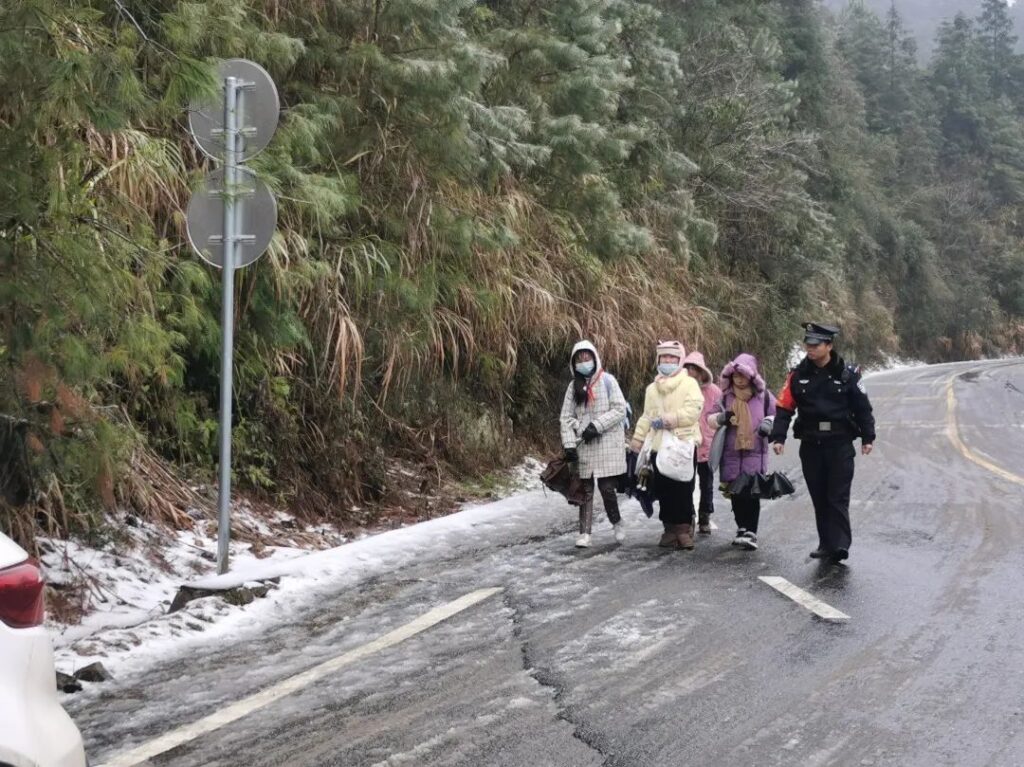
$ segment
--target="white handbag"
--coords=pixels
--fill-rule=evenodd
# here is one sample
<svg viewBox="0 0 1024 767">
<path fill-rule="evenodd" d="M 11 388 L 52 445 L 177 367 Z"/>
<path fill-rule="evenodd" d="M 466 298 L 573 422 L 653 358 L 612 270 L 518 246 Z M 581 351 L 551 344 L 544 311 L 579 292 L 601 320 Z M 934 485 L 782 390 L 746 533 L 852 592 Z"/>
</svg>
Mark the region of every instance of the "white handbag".
<svg viewBox="0 0 1024 767">
<path fill-rule="evenodd" d="M 658 473 L 669 479 L 682 482 L 688 482 L 694 479 L 695 465 L 694 456 L 696 445 L 694 441 L 679 438 L 671 430 L 666 430 L 662 437 L 661 445 L 657 452 L 656 465 Z"/>
</svg>

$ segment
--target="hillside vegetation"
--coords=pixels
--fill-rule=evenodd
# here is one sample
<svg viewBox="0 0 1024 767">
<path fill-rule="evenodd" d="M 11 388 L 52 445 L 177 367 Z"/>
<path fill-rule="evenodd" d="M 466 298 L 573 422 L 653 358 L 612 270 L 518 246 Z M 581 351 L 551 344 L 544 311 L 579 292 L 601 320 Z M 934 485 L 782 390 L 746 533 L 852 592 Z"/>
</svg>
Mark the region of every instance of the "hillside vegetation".
<svg viewBox="0 0 1024 767">
<path fill-rule="evenodd" d="M 387 466 L 399 459 L 426 466 L 425 487 L 444 476 L 480 474 L 515 460 L 525 446 L 551 439 L 571 343 L 589 336 L 635 396 L 651 373 L 654 340 L 674 335 L 719 366 L 741 348 L 761 354 L 776 382 L 803 317 L 839 322 L 844 354 L 867 362 L 887 352 L 938 361 L 1020 351 L 1024 342 L 1024 71 L 1005 5 L 987 0 L 978 17 L 944 22 L 929 67 L 922 70 L 901 17 L 878 17 L 858 3 L 832 23 L 815 0 L 691 0 L 685 3 L 606 0 L 209 0 L 5 0 L 0 11 L 0 427 L 5 484 L 0 526 L 26 542 L 37 532 L 101 533 L 107 509 L 183 523 L 198 494 L 179 477 L 209 478 L 216 463 L 220 278 L 184 245 L 183 208 L 207 165 L 187 137 L 185 106 L 215 90 L 212 59 L 249 57 L 269 69 L 282 93 L 283 123 L 270 148 L 251 164 L 280 198 L 279 231 L 267 255 L 238 277 L 235 400 L 235 470 L 242 492 L 341 523 L 388 494 Z"/>
</svg>

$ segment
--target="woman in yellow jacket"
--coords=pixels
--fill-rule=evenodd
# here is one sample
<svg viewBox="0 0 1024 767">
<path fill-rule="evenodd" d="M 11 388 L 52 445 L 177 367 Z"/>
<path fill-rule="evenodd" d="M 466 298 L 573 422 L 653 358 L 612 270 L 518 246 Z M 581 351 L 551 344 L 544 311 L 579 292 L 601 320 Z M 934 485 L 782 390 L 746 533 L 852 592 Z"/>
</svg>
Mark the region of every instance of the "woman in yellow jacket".
<svg viewBox="0 0 1024 767">
<path fill-rule="evenodd" d="M 659 543 L 661 547 L 694 549 L 693 525 L 694 509 L 693 499 L 694 477 L 687 482 L 677 481 L 659 474 L 657 470 L 657 452 L 661 446 L 664 433 L 670 430 L 680 439 L 692 442 L 694 447 L 694 466 L 696 466 L 696 450 L 703 440 L 698 421 L 705 402 L 697 381 L 685 372 L 682 362 L 686 355 L 683 345 L 676 341 L 661 341 L 657 347 L 657 377 L 646 389 L 643 414 L 637 421 L 630 448 L 638 453 L 649 435 L 651 439 L 652 466 L 654 470 L 654 494 L 659 503 L 659 516 L 664 526 L 664 532 Z"/>
</svg>

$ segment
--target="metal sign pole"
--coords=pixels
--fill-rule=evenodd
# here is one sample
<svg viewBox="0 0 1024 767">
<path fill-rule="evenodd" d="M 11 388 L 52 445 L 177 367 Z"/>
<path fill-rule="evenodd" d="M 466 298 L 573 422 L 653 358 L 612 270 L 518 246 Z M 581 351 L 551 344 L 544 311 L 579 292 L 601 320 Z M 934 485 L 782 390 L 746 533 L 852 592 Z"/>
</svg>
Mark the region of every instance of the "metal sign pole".
<svg viewBox="0 0 1024 767">
<path fill-rule="evenodd" d="M 237 188 L 237 177 L 238 103 L 238 80 L 234 77 L 226 77 L 225 82 L 224 122 L 224 192 L 223 196 L 224 222 L 222 245 L 223 251 L 222 340 L 220 422 L 220 448 L 218 514 L 218 542 L 217 567 L 219 575 L 228 571 L 230 524 L 232 398 L 233 388 L 233 332 L 236 225 L 235 197 Z"/>
<path fill-rule="evenodd" d="M 268 186 L 242 164 L 265 148 L 276 130 L 280 115 L 280 103 L 276 87 L 270 75 L 256 63 L 243 59 L 227 59 L 218 64 L 219 78 L 223 84 L 223 91 L 217 98 L 190 106 L 189 129 L 200 150 L 223 166 L 208 173 L 190 200 L 185 219 L 190 246 L 208 263 L 222 269 L 222 345 L 219 438 L 219 473 L 217 570 L 220 575 L 228 571 L 230 537 L 234 306 L 234 277 L 237 270 L 255 262 L 267 250 L 276 229 L 277 213 L 276 201 Z"/>
</svg>

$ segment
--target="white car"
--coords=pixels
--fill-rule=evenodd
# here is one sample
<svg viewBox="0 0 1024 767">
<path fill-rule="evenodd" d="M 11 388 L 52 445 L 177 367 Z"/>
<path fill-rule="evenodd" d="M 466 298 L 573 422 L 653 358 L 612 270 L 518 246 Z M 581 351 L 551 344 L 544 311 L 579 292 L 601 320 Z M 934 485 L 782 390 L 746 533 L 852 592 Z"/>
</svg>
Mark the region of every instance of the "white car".
<svg viewBox="0 0 1024 767">
<path fill-rule="evenodd" d="M 40 569 L 24 550 L 0 532 L 0 767 L 85 767 L 86 761 L 81 733 L 60 705 L 57 695 L 53 651 L 50 638 L 43 624 L 43 581 Z"/>
</svg>

